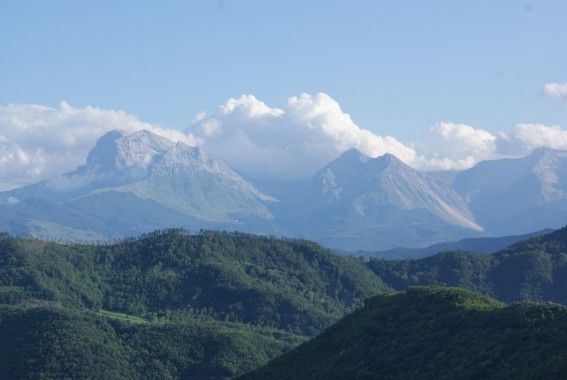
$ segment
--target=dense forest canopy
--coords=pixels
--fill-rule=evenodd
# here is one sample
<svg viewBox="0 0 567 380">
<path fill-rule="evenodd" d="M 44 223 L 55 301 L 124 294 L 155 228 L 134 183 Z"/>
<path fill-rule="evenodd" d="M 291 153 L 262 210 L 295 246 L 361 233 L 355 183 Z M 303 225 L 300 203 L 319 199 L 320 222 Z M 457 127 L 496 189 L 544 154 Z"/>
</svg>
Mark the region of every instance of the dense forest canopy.
<svg viewBox="0 0 567 380">
<path fill-rule="evenodd" d="M 411 285 L 441 285 L 462 287 L 489 295 L 506 302 L 525 300 L 537 300 L 550 301 L 567 305 L 567 227 L 554 232 L 517 243 L 492 255 L 477 254 L 466 252 L 446 252 L 427 258 L 416 260 L 391 261 L 371 259 L 367 264 L 387 285 L 397 290 L 402 290 Z"/>
<path fill-rule="evenodd" d="M 239 378 L 243 380 L 269 379 L 273 380 L 372 379 L 552 379 L 563 378 L 567 368 L 564 358 L 567 354 L 567 310 L 563 306 L 528 303 L 519 303 L 508 306 L 493 299 L 460 288 L 430 287 L 410 287 L 404 292 L 370 298 L 364 308 L 357 310 L 329 328 L 319 336 L 303 344 L 296 349 L 273 360 L 266 366 Z"/>
<path fill-rule="evenodd" d="M 462 252 L 447 252 L 423 259 L 394 261 L 338 256 L 312 242 L 244 234 L 203 231 L 194 235 L 182 230 L 165 230 L 106 244 L 62 243 L 0 235 L 0 358 L 0 378 L 79 378 L 88 372 L 122 378 L 179 378 L 228 379 L 258 367 L 316 335 L 348 313 L 358 310 L 368 298 L 376 294 L 389 294 L 416 285 L 458 286 L 508 302 L 528 300 L 567 304 L 567 228 L 549 234 L 527 240 L 491 255 Z M 504 305 L 491 300 L 488 304 L 501 309 Z"/>
<path fill-rule="evenodd" d="M 225 379 L 252 369 L 320 332 L 330 324 L 361 305 L 366 297 L 388 289 L 360 259 L 336 256 L 316 244 L 306 241 L 286 240 L 235 233 L 202 232 L 193 236 L 181 230 L 166 230 L 110 244 L 93 245 L 56 243 L 1 235 L 0 240 L 0 326 L 5 365 L 0 365 L 0 377 L 80 378 L 87 371 L 125 378 L 187 378 Z M 113 359 L 104 365 L 106 355 Z"/>
</svg>

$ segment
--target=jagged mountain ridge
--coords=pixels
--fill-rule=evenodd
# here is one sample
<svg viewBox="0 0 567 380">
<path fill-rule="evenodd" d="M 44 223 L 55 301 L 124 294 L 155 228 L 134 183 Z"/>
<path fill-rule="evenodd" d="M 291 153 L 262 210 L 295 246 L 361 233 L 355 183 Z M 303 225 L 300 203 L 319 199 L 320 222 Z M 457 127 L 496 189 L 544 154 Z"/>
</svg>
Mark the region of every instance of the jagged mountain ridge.
<svg viewBox="0 0 567 380">
<path fill-rule="evenodd" d="M 212 160 L 199 148 L 192 147 L 180 142 L 158 159 L 147 177 L 140 181 L 120 189 L 122 191 L 130 191 L 143 199 L 154 199 L 171 208 L 183 210 L 203 220 L 231 222 L 230 214 L 243 215 L 254 215 L 268 220 L 274 218 L 268 208 L 258 201 L 276 201 L 276 199 L 260 192 L 251 184 L 245 180 L 222 162 Z"/>
<path fill-rule="evenodd" d="M 459 173 L 456 177 L 454 184 L 454 188 L 467 199 L 474 214 L 479 222 L 488 230 L 497 235 L 518 234 L 549 228 L 559 228 L 567 222 L 567 151 L 556 150 L 547 148 L 540 148 L 533 151 L 530 155 L 521 158 L 484 161 L 472 168 Z"/>
<path fill-rule="evenodd" d="M 567 223 L 567 158 L 567 152 L 540 148 L 524 158 L 482 162 L 473 168 L 456 174 L 452 180 L 413 169 L 390 154 L 371 158 L 354 149 L 345 152 L 305 182 L 284 184 L 263 192 L 261 183 L 245 179 L 224 163 L 208 157 L 202 149 L 175 142 L 146 131 L 132 133 L 116 130 L 102 136 L 88 155 L 85 163 L 74 171 L 36 184 L 0 193 L 0 228 L 14 234 L 28 233 L 36 236 L 91 240 L 133 236 L 160 228 L 216 229 L 270 234 L 311 239 L 329 247 L 349 251 L 375 251 L 402 247 L 413 248 L 466 238 L 518 235 L 548 228 L 558 228 Z"/>
<path fill-rule="evenodd" d="M 477 236 L 483 229 L 477 224 L 464 199 L 452 189 L 444 185 L 425 173 L 413 169 L 389 153 L 376 158 L 371 158 L 352 148 L 321 170 L 304 185 L 281 216 L 288 224 L 290 229 L 300 236 L 318 241 L 330 246 L 346 249 L 358 245 L 374 246 L 387 245 L 391 248 L 397 245 L 444 241 L 460 236 Z"/>
<path fill-rule="evenodd" d="M 274 198 L 264 195 L 225 164 L 211 159 L 199 148 L 189 146 L 181 142 L 176 143 L 147 131 L 131 133 L 115 130 L 102 136 L 88 155 L 86 163 L 75 170 L 53 179 L 10 191 L 0 193 L 0 205 L 8 209 L 6 214 L 13 219 L 19 214 L 25 216 L 14 233 L 30 233 L 47 237 L 83 238 L 89 240 L 94 236 L 98 238 L 114 238 L 126 235 L 133 235 L 166 227 L 241 229 L 245 231 L 254 231 L 256 227 L 248 226 L 244 219 L 258 220 L 257 224 L 264 223 L 266 232 L 271 230 L 271 224 L 265 222 L 274 218 L 263 202 L 276 202 Z M 33 198 L 42 200 L 34 203 L 38 208 L 35 215 L 28 206 Z M 77 230 L 85 230 L 84 234 L 77 234 Z M 83 219 L 85 225 L 76 225 Z M 10 226 L 10 221 L 4 221 L 4 225 Z M 49 214 L 42 211 L 49 208 Z"/>
<path fill-rule="evenodd" d="M 332 194 L 337 201 L 345 197 L 347 202 L 351 202 L 357 214 L 364 215 L 366 209 L 370 209 L 374 206 L 393 205 L 403 210 L 424 209 L 436 215 L 450 223 L 482 232 L 482 228 L 474 221 L 474 217 L 470 212 L 464 199 L 451 189 L 444 187 L 426 174 L 410 167 L 391 154 L 386 154 L 376 158 L 371 158 L 355 149 L 348 151 L 320 172 L 311 182 L 311 186 L 317 188 L 317 181 L 320 185 L 320 190 L 323 195 Z M 342 198 L 340 192 L 345 192 Z"/>
<path fill-rule="evenodd" d="M 110 188 L 134 182 L 143 178 L 148 174 L 152 164 L 156 158 L 166 153 L 176 143 L 147 131 L 141 131 L 131 134 L 121 130 L 114 130 L 102 136 L 87 156 L 85 164 L 79 167 L 74 171 L 63 174 L 55 178 L 13 190 L 5 192 L 0 197 L 0 204 L 8 203 L 7 198 L 12 197 L 11 203 L 28 198 L 40 198 L 58 202 L 66 201 L 102 187 Z"/>
</svg>

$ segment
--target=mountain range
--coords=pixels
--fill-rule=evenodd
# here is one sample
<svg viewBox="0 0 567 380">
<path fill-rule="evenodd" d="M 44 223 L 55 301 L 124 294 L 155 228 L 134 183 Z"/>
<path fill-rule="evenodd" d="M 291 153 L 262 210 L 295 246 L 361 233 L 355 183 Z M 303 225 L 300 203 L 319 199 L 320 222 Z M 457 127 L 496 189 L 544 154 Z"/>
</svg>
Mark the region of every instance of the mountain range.
<svg viewBox="0 0 567 380">
<path fill-rule="evenodd" d="M 134 236 L 161 228 L 180 227 L 191 230 L 215 229 L 311 239 L 331 248 L 350 251 L 373 251 L 404 247 L 422 247 L 461 239 L 525 234 L 549 228 L 557 228 L 567 223 L 567 152 L 540 148 L 526 157 L 482 162 L 470 169 L 455 173 L 449 178 L 413 169 L 390 154 L 371 158 L 354 149 L 347 151 L 306 181 L 295 183 L 269 184 L 247 179 L 224 163 L 209 157 L 202 149 L 171 141 L 147 131 L 131 133 L 116 130 L 103 135 L 90 152 L 85 163 L 74 171 L 49 180 L 0 193 L 0 230 L 52 239 L 94 241 Z"/>
</svg>

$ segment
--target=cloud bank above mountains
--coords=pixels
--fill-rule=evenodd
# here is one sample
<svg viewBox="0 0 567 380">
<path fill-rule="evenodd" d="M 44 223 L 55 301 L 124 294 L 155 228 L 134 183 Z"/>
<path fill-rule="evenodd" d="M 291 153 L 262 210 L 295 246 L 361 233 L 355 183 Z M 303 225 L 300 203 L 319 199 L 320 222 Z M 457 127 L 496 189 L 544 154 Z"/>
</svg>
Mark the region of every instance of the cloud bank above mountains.
<svg viewBox="0 0 567 380">
<path fill-rule="evenodd" d="M 426 170 L 467 169 L 482 160 L 504 157 L 525 155 L 538 146 L 567 150 L 567 131 L 558 126 L 519 123 L 510 130 L 494 134 L 463 123 L 442 122 L 430 127 L 425 141 L 402 142 L 391 136 L 383 136 L 359 127 L 334 99 L 324 93 L 291 96 L 282 108 L 273 108 L 251 95 L 230 99 L 211 113 L 199 113 L 185 132 L 146 123 L 125 112 L 90 107 L 76 108 L 64 102 L 55 108 L 40 105 L 14 104 L 0 107 L 0 191 L 53 177 L 72 170 L 81 165 L 98 138 L 108 131 L 118 128 L 130 132 L 145 129 L 172 140 L 202 147 L 210 156 L 224 161 L 232 167 L 251 177 L 275 180 L 289 180 L 306 178 L 348 149 L 355 148 L 372 157 L 390 153 L 417 169 Z M 544 94 L 558 99 L 567 106 L 567 83 L 551 83 L 544 86 Z"/>
<path fill-rule="evenodd" d="M 348 114 L 344 113 L 337 102 L 323 92 L 313 95 L 303 94 L 299 97 L 290 97 L 283 109 L 271 108 L 251 95 L 229 100 L 214 112 L 195 121 L 189 131 L 202 143 L 203 149 L 212 156 L 225 161 L 235 168 L 255 177 L 274 179 L 285 179 L 304 178 L 312 174 L 346 150 L 356 148 L 374 157 L 389 152 L 406 161 L 414 161 L 415 151 L 392 137 L 387 136 L 383 137 L 358 127 Z"/>
<path fill-rule="evenodd" d="M 460 170 L 470 168 L 482 160 L 525 155 L 539 147 L 548 147 L 558 149 L 567 149 L 567 132 L 559 126 L 520 123 L 507 132 L 492 133 L 466 124 L 449 122 L 440 122 L 430 128 L 425 141 L 402 142 L 391 136 L 382 136 L 357 126 L 350 116 L 341 109 L 339 104 L 327 94 L 319 93 L 314 95 L 304 94 L 298 97 L 290 97 L 283 108 L 272 108 L 250 94 L 229 100 L 210 115 L 200 114 L 188 130 L 210 155 L 225 161 L 235 168 L 247 174 L 263 178 L 280 179 L 302 178 L 310 175 L 348 149 L 355 148 L 372 157 L 390 153 L 395 155 L 407 164 L 422 170 Z M 550 96 L 557 97 L 564 85 L 558 84 L 549 84 L 545 86 L 555 90 Z"/>
</svg>

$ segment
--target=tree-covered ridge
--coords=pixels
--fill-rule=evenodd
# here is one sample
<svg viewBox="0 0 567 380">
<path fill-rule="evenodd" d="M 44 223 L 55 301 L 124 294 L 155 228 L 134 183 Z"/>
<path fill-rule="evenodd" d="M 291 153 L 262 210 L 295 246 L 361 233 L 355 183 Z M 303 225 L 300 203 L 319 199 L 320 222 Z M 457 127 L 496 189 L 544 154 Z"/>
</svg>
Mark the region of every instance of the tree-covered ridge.
<svg viewBox="0 0 567 380">
<path fill-rule="evenodd" d="M 314 334 L 333 320 L 360 304 L 364 298 L 387 288 L 365 267 L 364 262 L 351 258 L 338 257 L 314 243 L 303 241 L 290 241 L 239 234 L 229 234 L 206 232 L 195 236 L 174 233 L 158 234 L 121 245 L 111 246 L 101 256 L 112 261 L 108 265 L 123 275 L 127 274 L 128 282 L 120 276 L 110 276 L 111 298 L 107 297 L 106 308 L 138 312 L 136 305 L 142 305 L 151 310 L 188 308 L 210 310 L 224 319 L 263 324 L 267 326 L 294 329 L 306 335 Z"/>
<path fill-rule="evenodd" d="M 166 230 L 110 244 L 95 245 L 65 244 L 0 235 L 0 378 L 165 378 L 228 379 L 261 365 L 319 332 L 348 312 L 362 305 L 364 298 L 388 288 L 366 267 L 363 260 L 337 256 L 309 241 L 287 240 L 234 233 L 202 232 L 193 236 L 181 230 Z"/>
<path fill-rule="evenodd" d="M 371 259 L 367 264 L 385 283 L 397 290 L 402 290 L 411 285 L 441 285 L 462 287 L 489 295 L 506 302 L 522 300 L 542 300 L 555 302 L 567 305 L 567 226 L 549 234 L 530 239 L 513 245 L 492 255 L 475 254 L 464 252 L 447 252 L 423 259 L 415 260 L 390 261 Z"/>
<path fill-rule="evenodd" d="M 179 230 L 159 232 L 109 245 L 66 245 L 4 236 L 0 241 L 0 298 L 6 301 L 28 297 L 57 302 L 69 307 L 120 311 L 136 315 L 173 319 L 205 314 L 215 319 L 237 321 L 287 329 L 303 335 L 313 335 L 333 321 L 362 304 L 363 298 L 388 289 L 359 259 L 337 256 L 309 241 L 285 240 L 234 233 L 203 232 L 194 236 Z"/>
<path fill-rule="evenodd" d="M 180 378 L 203 379 L 228 379 L 252 369 L 300 343 L 303 339 L 280 330 L 274 330 L 236 323 L 196 320 L 191 323 L 159 323 L 131 324 L 101 317 L 91 312 L 72 310 L 50 303 L 37 301 L 32 304 L 13 306 L 0 306 L 0 379 L 176 379 Z"/>
<path fill-rule="evenodd" d="M 227 379 L 259 366 L 316 334 L 347 313 L 363 305 L 363 300 L 375 294 L 405 289 L 409 286 L 434 284 L 467 288 L 506 302 L 527 299 L 567 303 L 567 228 L 517 244 L 492 255 L 450 252 L 418 260 L 395 261 L 371 260 L 367 263 L 360 259 L 335 255 L 315 243 L 242 234 L 205 231 L 192 235 L 182 230 L 165 230 L 109 244 L 64 244 L 0 235 L 0 353 L 2 357 L 0 378 L 82 378 L 84 373 L 99 373 L 105 378 L 182 378 Z M 440 305 L 448 299 L 452 305 L 502 309 L 504 305 L 480 296 L 454 290 L 444 296 L 442 291 L 434 291 L 436 299 L 409 298 L 405 301 L 420 307 L 439 301 L 439 310 L 446 310 Z M 406 314 L 393 312 L 392 318 L 405 319 Z M 420 319 L 419 312 L 408 316 Z M 101 361 L 107 361 L 106 367 L 101 369 Z M 414 295 L 412 288 L 405 295 Z"/>
<path fill-rule="evenodd" d="M 364 308 L 357 310 L 329 328 L 322 334 L 272 361 L 266 366 L 239 378 L 243 380 L 262 379 L 303 379 L 537 379 L 563 378 L 567 370 L 567 363 L 564 359 L 567 354 L 567 309 L 558 305 L 527 303 L 519 303 L 508 306 L 490 298 L 463 289 L 434 287 L 410 287 L 405 292 L 376 296 L 368 300 Z"/>
</svg>

